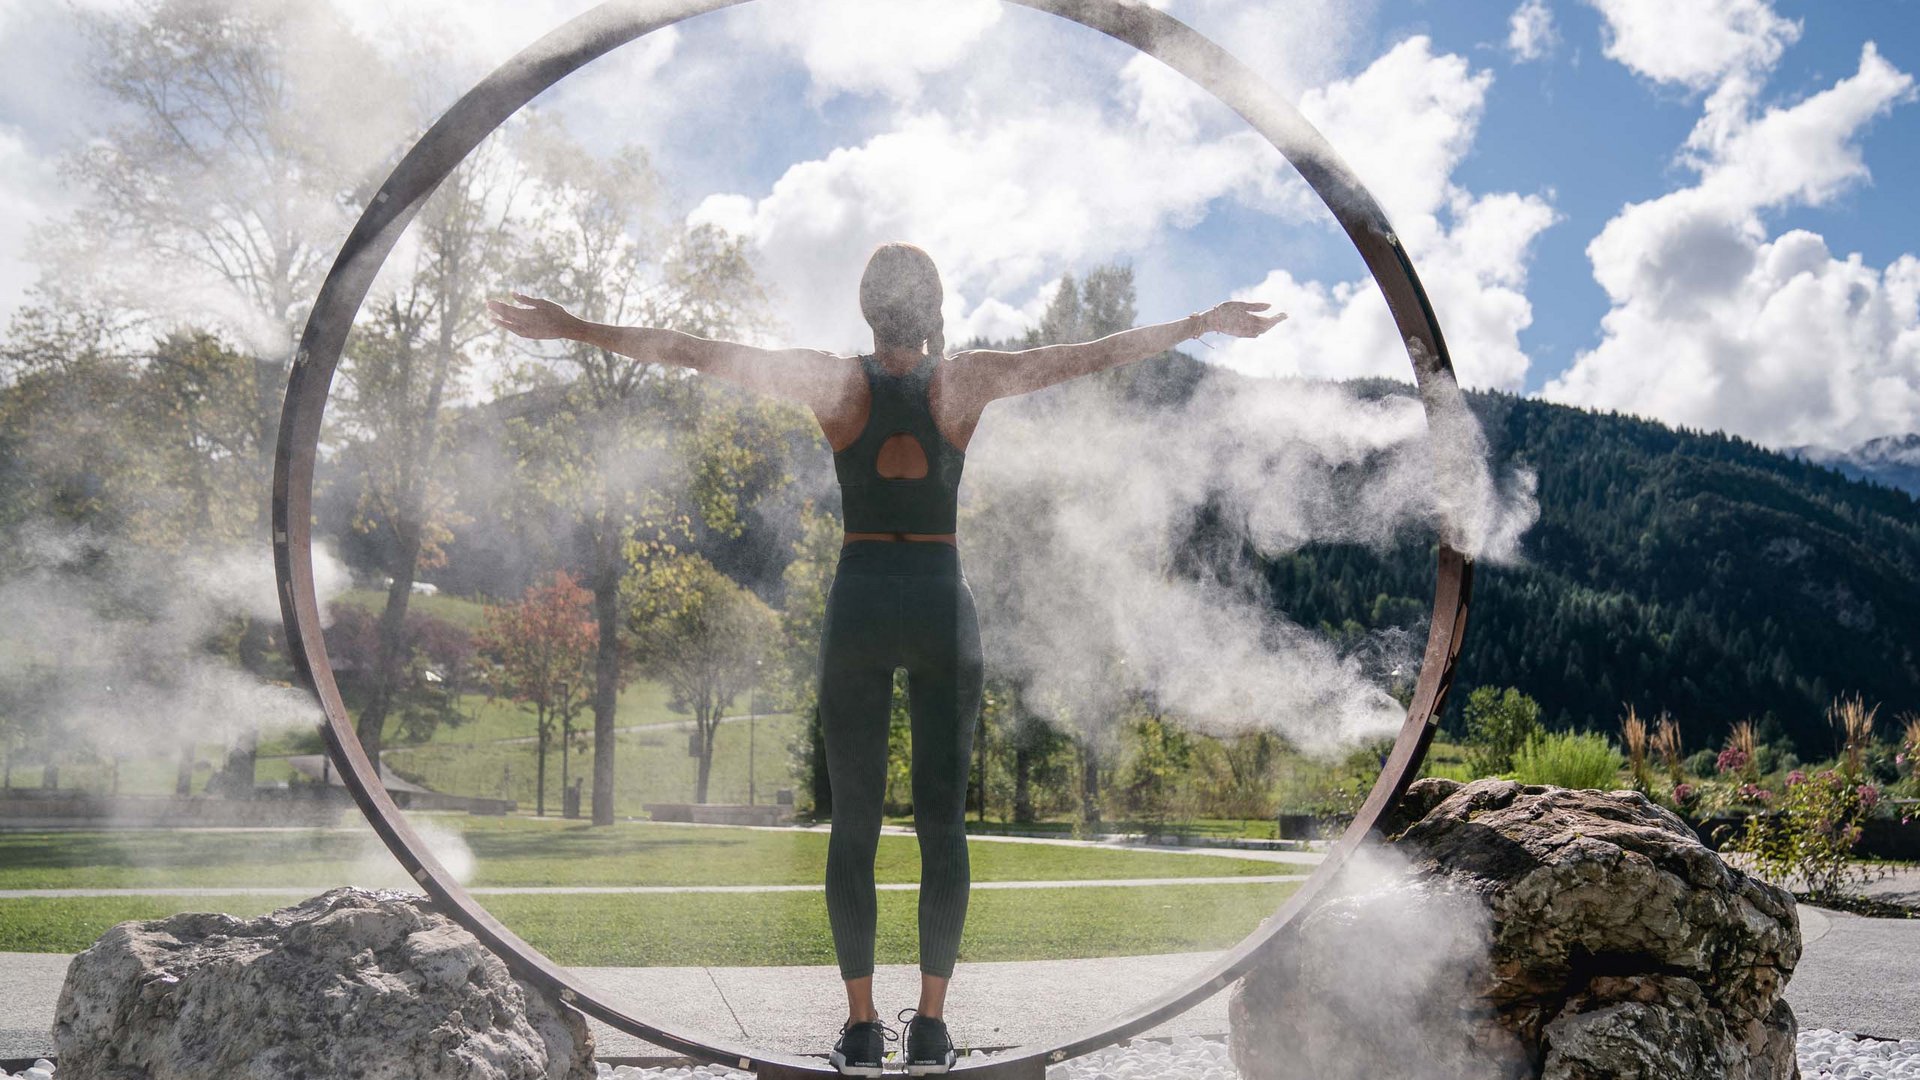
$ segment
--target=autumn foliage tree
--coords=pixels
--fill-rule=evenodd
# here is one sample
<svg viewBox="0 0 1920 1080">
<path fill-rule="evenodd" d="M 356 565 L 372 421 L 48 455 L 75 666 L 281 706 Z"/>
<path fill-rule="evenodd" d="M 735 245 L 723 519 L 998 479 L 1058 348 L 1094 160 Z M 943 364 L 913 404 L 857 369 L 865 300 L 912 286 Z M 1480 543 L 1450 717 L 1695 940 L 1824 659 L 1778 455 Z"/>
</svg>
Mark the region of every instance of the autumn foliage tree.
<svg viewBox="0 0 1920 1080">
<path fill-rule="evenodd" d="M 547 755 L 556 722 L 570 731 L 572 719 L 591 700 L 593 664 L 598 644 L 592 593 L 563 571 L 556 572 L 549 584 L 530 587 L 518 603 L 487 607 L 479 651 L 493 666 L 493 694 L 532 706 L 536 715 L 537 749 L 536 813 L 543 817 Z"/>
</svg>

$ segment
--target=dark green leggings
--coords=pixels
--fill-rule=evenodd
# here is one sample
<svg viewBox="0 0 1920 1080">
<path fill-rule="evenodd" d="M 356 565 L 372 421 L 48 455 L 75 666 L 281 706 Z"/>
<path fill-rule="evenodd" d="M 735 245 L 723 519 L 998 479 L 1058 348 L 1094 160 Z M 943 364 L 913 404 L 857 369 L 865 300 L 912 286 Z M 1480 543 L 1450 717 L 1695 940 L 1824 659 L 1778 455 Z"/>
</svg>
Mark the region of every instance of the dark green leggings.
<svg viewBox="0 0 1920 1080">
<path fill-rule="evenodd" d="M 872 975 L 876 924 L 874 868 L 888 768 L 890 711 L 895 668 L 906 668 L 912 739 L 912 800 L 921 859 L 918 919 L 921 972 L 950 978 L 955 963 L 967 906 L 970 875 L 964 819 L 972 741 L 982 697 L 982 664 L 976 610 L 954 546 L 940 542 L 854 541 L 843 548 L 826 605 L 819 666 L 819 705 L 832 798 L 832 821 L 825 878 L 827 910 L 843 979 Z"/>
</svg>

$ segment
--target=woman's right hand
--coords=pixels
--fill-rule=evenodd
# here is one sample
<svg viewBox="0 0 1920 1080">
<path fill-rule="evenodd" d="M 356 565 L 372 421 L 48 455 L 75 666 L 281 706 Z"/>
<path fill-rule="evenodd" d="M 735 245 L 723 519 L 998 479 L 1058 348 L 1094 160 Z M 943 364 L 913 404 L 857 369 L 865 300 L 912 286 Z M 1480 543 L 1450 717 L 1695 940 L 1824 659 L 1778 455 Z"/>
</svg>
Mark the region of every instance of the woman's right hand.
<svg viewBox="0 0 1920 1080">
<path fill-rule="evenodd" d="M 515 292 L 511 294 L 515 300 L 521 301 L 525 307 L 496 300 L 487 300 L 487 307 L 496 324 L 520 336 L 534 340 L 577 337 L 576 331 L 585 324 L 551 301 L 532 297 Z"/>
</svg>

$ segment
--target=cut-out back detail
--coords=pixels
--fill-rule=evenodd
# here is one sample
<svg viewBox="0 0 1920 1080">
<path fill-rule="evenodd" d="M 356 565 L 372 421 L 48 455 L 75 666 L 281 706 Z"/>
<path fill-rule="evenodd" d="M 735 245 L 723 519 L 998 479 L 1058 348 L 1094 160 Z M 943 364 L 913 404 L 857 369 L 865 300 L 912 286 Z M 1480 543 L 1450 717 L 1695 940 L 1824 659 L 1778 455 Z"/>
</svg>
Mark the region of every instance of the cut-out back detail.
<svg viewBox="0 0 1920 1080">
<path fill-rule="evenodd" d="M 888 437 L 881 446 L 876 462 L 876 474 L 885 479 L 921 479 L 928 474 L 929 468 L 927 455 L 919 440 L 909 433 L 901 432 Z"/>
<path fill-rule="evenodd" d="M 886 371 L 872 355 L 859 358 L 871 393 L 866 425 L 854 441 L 833 455 L 842 495 L 844 529 L 854 532 L 899 532 L 938 535 L 956 532 L 958 487 L 966 455 L 940 432 L 931 415 L 927 389 L 941 358 L 928 355 L 910 372 L 896 375 Z"/>
</svg>

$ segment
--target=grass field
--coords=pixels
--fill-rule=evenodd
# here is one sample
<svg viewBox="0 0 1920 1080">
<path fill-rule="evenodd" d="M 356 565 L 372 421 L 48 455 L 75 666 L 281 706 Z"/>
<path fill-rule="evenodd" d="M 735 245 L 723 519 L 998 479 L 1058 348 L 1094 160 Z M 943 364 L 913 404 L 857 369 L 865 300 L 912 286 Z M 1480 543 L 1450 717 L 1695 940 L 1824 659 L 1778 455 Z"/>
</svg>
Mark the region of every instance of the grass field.
<svg viewBox="0 0 1920 1080">
<path fill-rule="evenodd" d="M 453 834 L 460 854 L 442 857 L 451 867 L 470 851 L 473 871 L 466 884 L 478 886 L 817 884 L 824 870 L 828 834 L 825 829 L 766 830 L 641 823 L 595 828 L 576 821 L 415 814 L 414 822 L 432 825 L 428 835 Z M 368 866 L 391 862 L 369 828 L 327 830 L 169 831 L 0 833 L 0 889 L 293 886 L 374 885 L 402 879 L 386 876 L 368 881 Z M 980 842 L 969 845 L 973 880 L 983 881 L 1263 875 L 1275 873 L 1275 863 L 1247 859 L 1043 844 Z M 876 882 L 911 882 L 919 880 L 918 842 L 912 836 L 882 835 L 876 859 Z"/>
<path fill-rule="evenodd" d="M 835 958 L 822 895 L 817 893 L 680 894 L 484 897 L 486 907 L 509 927 L 560 964 L 636 966 L 831 965 Z M 1297 887 L 1289 882 L 1185 887 L 977 890 L 971 893 L 961 961 L 1081 958 L 1227 948 L 1243 939 Z M 79 952 L 120 921 L 157 918 L 183 911 L 221 910 L 240 917 L 262 914 L 290 902 L 281 898 L 220 896 L 0 899 L 0 952 Z M 881 892 L 878 896 L 876 962 L 909 964 L 917 959 L 917 893 Z"/>
<path fill-rule="evenodd" d="M 458 838 L 450 848 L 472 854 L 471 886 L 820 884 L 829 836 L 825 830 L 765 830 L 627 823 L 604 829 L 552 821 L 419 815 L 431 834 Z M 834 960 L 821 893 L 490 895 L 479 898 L 498 918 L 560 962 L 571 964 L 825 964 Z M 339 884 L 396 885 L 405 880 L 367 829 L 0 833 L 0 889 L 293 886 L 320 891 Z M 1133 954 L 1228 947 L 1254 928 L 1295 887 L 1289 883 L 1251 882 L 1246 884 L 977 890 L 971 895 L 965 959 L 1030 959 Z M 253 895 L 0 898 L 0 951 L 77 951 L 119 922 L 203 909 L 252 916 L 292 902 L 284 897 Z M 969 845 L 975 882 L 1263 876 L 1290 869 L 1251 859 L 991 841 Z M 916 957 L 916 893 L 880 892 L 880 962 L 910 962 Z M 880 840 L 874 876 L 879 883 L 913 883 L 920 877 L 917 840 L 888 834 Z"/>
</svg>

